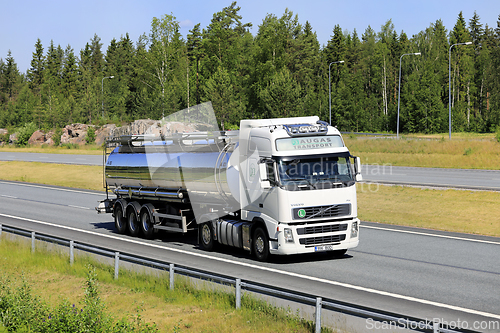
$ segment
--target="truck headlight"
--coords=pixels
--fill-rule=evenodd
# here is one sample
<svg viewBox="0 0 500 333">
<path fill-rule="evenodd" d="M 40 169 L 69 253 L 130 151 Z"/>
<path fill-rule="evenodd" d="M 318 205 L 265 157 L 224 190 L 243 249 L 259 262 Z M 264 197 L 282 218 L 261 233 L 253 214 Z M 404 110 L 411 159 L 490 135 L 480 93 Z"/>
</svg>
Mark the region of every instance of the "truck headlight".
<svg viewBox="0 0 500 333">
<path fill-rule="evenodd" d="M 284 237 L 286 242 L 292 242 L 292 243 L 294 242 L 292 230 L 289 228 L 284 228 Z"/>
<path fill-rule="evenodd" d="M 349 237 L 354 238 L 358 236 L 358 222 L 353 222 L 351 228 L 351 236 Z"/>
</svg>

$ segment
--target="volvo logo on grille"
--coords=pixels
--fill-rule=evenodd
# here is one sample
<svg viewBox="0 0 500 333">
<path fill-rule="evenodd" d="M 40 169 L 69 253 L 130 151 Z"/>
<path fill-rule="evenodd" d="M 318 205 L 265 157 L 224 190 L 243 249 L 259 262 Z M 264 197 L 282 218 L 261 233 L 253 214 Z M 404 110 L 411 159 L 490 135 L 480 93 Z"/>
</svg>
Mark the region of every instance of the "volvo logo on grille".
<svg viewBox="0 0 500 333">
<path fill-rule="evenodd" d="M 347 216 L 351 214 L 351 203 L 346 203 L 342 204 L 334 205 L 316 206 L 300 208 L 292 208 L 292 216 L 294 220 L 302 220 L 317 219 Z"/>
</svg>

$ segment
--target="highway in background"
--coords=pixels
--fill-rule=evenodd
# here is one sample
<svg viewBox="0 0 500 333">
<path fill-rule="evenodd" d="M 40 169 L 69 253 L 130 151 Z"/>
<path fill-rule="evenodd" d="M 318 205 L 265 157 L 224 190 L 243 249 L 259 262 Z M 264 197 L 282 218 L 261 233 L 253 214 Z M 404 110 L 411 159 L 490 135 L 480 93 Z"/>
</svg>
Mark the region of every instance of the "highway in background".
<svg viewBox="0 0 500 333">
<path fill-rule="evenodd" d="M 480 170 L 458 169 L 425 168 L 411 167 L 402 167 L 386 165 L 362 165 L 363 180 L 366 182 L 372 182 L 384 184 L 394 184 L 407 185 L 448 187 L 500 191 L 500 170 Z M 101 155 L 48 154 L 7 152 L 0 152 L 0 161 L 23 161 L 53 163 L 68 164 L 93 165 L 102 165 L 103 159 Z"/>
<path fill-rule="evenodd" d="M 198 248 L 196 235 L 159 234 L 152 241 L 116 234 L 111 214 L 97 215 L 94 209 L 98 201 L 106 196 L 102 193 L 4 181 L 0 181 L 0 223 L 24 228 L 112 249 L 176 263 L 267 284 L 351 303 L 421 318 L 441 318 L 446 320 L 476 321 L 500 321 L 500 268 L 498 256 L 500 249 L 500 238 L 443 232 L 371 223 L 362 223 L 359 246 L 349 251 L 343 258 L 335 259 L 326 254 L 275 257 L 268 263 L 255 262 L 245 251 L 221 246 L 217 252 L 204 252 Z"/>
</svg>

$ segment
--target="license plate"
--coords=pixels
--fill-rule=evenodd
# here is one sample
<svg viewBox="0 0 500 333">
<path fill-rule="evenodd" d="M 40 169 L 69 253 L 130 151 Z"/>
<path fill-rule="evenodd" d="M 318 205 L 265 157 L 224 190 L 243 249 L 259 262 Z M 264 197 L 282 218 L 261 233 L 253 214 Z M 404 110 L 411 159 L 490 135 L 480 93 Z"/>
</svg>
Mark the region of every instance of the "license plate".
<svg viewBox="0 0 500 333">
<path fill-rule="evenodd" d="M 333 250 L 333 245 L 325 245 L 321 246 L 316 246 L 315 249 L 316 252 L 321 251 L 329 251 Z"/>
</svg>

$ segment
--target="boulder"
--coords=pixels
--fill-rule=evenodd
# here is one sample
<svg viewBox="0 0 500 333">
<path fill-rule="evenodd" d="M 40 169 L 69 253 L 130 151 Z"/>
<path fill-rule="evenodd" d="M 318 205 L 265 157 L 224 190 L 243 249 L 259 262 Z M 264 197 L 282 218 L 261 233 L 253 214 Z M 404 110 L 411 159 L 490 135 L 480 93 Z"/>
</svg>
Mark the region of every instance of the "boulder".
<svg viewBox="0 0 500 333">
<path fill-rule="evenodd" d="M 43 144 L 45 141 L 45 133 L 39 130 L 38 130 L 34 132 L 28 141 L 28 144 L 32 145 Z"/>
<path fill-rule="evenodd" d="M 113 124 L 107 124 L 96 130 L 96 134 L 95 143 L 100 146 L 108 137 L 112 136 L 114 132 L 117 127 Z"/>
<path fill-rule="evenodd" d="M 12 133 L 14 134 L 10 134 L 9 137 L 9 143 L 14 143 L 16 142 L 18 138 L 17 137 L 18 134 L 16 133 Z"/>
</svg>

